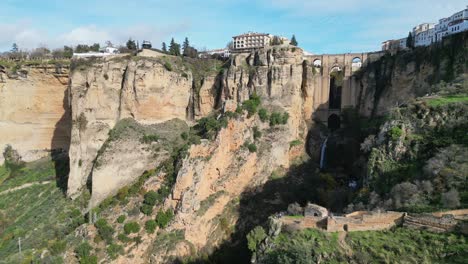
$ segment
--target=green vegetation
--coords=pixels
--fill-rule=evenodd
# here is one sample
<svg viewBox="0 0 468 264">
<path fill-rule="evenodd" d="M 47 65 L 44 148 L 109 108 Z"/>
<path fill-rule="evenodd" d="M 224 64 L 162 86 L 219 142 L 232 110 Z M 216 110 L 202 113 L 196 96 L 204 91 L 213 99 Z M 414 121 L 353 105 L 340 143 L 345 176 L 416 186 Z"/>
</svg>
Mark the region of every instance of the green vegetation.
<svg viewBox="0 0 468 264">
<path fill-rule="evenodd" d="M 250 117 L 254 115 L 257 111 L 258 106 L 261 104 L 261 100 L 259 96 L 254 93 L 254 94 L 251 95 L 250 98 L 242 103 L 242 109 L 247 111 L 248 113 L 248 117 Z"/>
<path fill-rule="evenodd" d="M 398 140 L 402 136 L 403 132 L 401 128 L 399 127 L 393 127 L 389 132 L 389 134 L 390 138 L 394 141 Z"/>
<path fill-rule="evenodd" d="M 195 126 L 194 129 L 200 137 L 208 139 L 213 139 L 222 128 L 226 128 L 228 123 L 228 121 L 226 117 L 222 117 L 218 119 L 212 116 L 208 117 L 201 118 Z"/>
<path fill-rule="evenodd" d="M 69 242 L 67 236 L 72 233 L 79 226 L 85 222 L 80 210 L 83 200 L 82 196 L 74 201 L 68 200 L 56 185 L 56 167 L 59 174 L 66 166 L 61 164 L 56 159 L 56 166 L 50 158 L 45 158 L 38 161 L 27 163 L 17 170 L 13 171 L 5 166 L 0 166 L 0 194 L 0 208 L 0 258 L 7 263 L 14 263 L 18 258 L 17 238 L 21 237 L 24 260 L 29 257 L 33 260 L 39 257 L 36 252 L 46 249 L 50 250 L 51 254 L 60 254 Z M 25 184 L 32 184 L 23 188 L 8 192 L 3 192 L 9 189 L 21 186 Z M 49 179 L 51 183 L 43 183 Z"/>
<path fill-rule="evenodd" d="M 282 233 L 274 239 L 272 248 L 260 255 L 261 263 L 315 263 L 319 261 L 326 263 L 422 263 L 464 263 L 468 255 L 466 237 L 452 234 L 439 234 L 402 228 L 398 228 L 393 231 L 381 231 L 349 232 L 344 242 L 352 249 L 348 252 L 338 243 L 338 233 L 327 233 L 316 230 L 310 229 L 288 233 Z"/>
<path fill-rule="evenodd" d="M 261 108 L 258 113 L 259 117 L 262 122 L 267 122 L 269 120 L 269 116 L 267 110 L 265 108 Z"/>
<path fill-rule="evenodd" d="M 256 125 L 255 127 L 254 125 L 253 130 L 253 134 L 254 140 L 260 139 L 262 137 L 262 133 L 261 132 Z"/>
<path fill-rule="evenodd" d="M 148 144 L 154 142 L 156 142 L 161 138 L 157 135 L 153 134 L 154 135 L 144 135 L 141 141 L 144 143 Z"/>
<path fill-rule="evenodd" d="M 302 141 L 296 139 L 296 140 L 291 141 L 290 144 L 290 148 L 292 148 L 296 146 L 299 146 L 303 144 Z"/>
<path fill-rule="evenodd" d="M 117 218 L 117 222 L 119 223 L 123 223 L 125 221 L 126 217 L 125 215 L 121 215 Z"/>
<path fill-rule="evenodd" d="M 131 221 L 133 222 L 129 222 L 124 225 L 124 230 L 125 234 L 127 234 L 138 233 L 140 230 L 140 226 L 137 222 Z"/>
<path fill-rule="evenodd" d="M 156 227 L 158 226 L 156 222 L 156 221 L 151 219 L 151 220 L 146 221 L 145 224 L 145 229 L 147 232 L 151 234 L 155 232 Z"/>
<path fill-rule="evenodd" d="M 165 228 L 169 223 L 172 219 L 174 215 L 172 209 L 169 209 L 165 211 L 162 210 L 157 213 L 155 221 L 156 221 L 157 226 L 158 226 L 161 228 Z"/>
<path fill-rule="evenodd" d="M 252 153 L 257 151 L 257 146 L 253 143 L 246 141 L 243 146 L 249 150 L 249 152 L 251 152 Z"/>
<path fill-rule="evenodd" d="M 271 113 L 269 121 L 270 121 L 270 126 L 274 126 L 282 124 L 287 124 L 287 122 L 289 118 L 289 114 L 286 112 L 285 112 L 282 114 L 278 112 L 274 112 L 272 113 Z"/>
<path fill-rule="evenodd" d="M 249 250 L 253 251 L 251 252 L 256 252 L 257 250 L 258 245 L 267 237 L 265 230 L 260 226 L 256 226 L 247 236 L 247 242 Z"/>
<path fill-rule="evenodd" d="M 106 220 L 101 218 L 97 221 L 96 221 L 95 225 L 98 231 L 99 236 L 103 239 L 109 244 L 111 244 L 113 241 L 114 229 L 109 224 Z"/>
<path fill-rule="evenodd" d="M 79 263 L 82 264 L 97 264 L 97 257 L 93 255 L 91 255 L 91 252 L 93 248 L 90 246 L 88 242 L 82 242 L 75 250 L 75 252 L 79 260 Z"/>
<path fill-rule="evenodd" d="M 425 100 L 428 104 L 429 106 L 433 107 L 437 107 L 455 103 L 468 103 L 468 96 L 466 95 L 452 95 L 450 96 L 442 96 L 434 98 L 427 99 Z"/>
<path fill-rule="evenodd" d="M 166 250 L 170 250 L 174 249 L 178 242 L 183 241 L 185 238 L 185 230 L 175 230 L 171 232 L 164 232 L 158 235 L 154 241 L 153 244 L 152 252 L 150 253 L 157 254 L 160 252 L 165 252 Z"/>
<path fill-rule="evenodd" d="M 164 63 L 164 68 L 169 71 L 173 71 L 173 68 L 171 63 L 167 61 Z"/>
<path fill-rule="evenodd" d="M 118 256 L 123 254 L 124 253 L 124 249 L 123 246 L 116 244 L 113 243 L 108 246 L 106 251 L 109 257 L 113 260 L 117 258 Z"/>
</svg>

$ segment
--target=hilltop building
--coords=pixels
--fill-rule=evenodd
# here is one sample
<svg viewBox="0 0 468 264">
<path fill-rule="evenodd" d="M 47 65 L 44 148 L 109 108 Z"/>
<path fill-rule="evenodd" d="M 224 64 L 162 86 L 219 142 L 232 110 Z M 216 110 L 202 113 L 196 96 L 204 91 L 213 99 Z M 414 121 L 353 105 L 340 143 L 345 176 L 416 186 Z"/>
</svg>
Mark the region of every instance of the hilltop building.
<svg viewBox="0 0 468 264">
<path fill-rule="evenodd" d="M 417 26 L 413 28 L 412 33 L 413 38 L 414 36 L 414 47 L 423 46 L 427 46 L 433 43 L 441 41 L 444 37 L 449 35 L 454 34 L 468 30 L 468 5 L 465 9 L 458 12 L 449 17 L 440 19 L 438 24 L 428 23 L 424 23 Z M 407 48 L 406 42 L 407 38 L 403 38 L 401 39 L 384 41 L 382 44 L 382 51 L 394 51 Z"/>
<path fill-rule="evenodd" d="M 248 32 L 248 33 L 243 34 L 236 36 L 233 37 L 233 50 L 236 51 L 246 51 L 255 49 L 264 48 L 270 45 L 270 42 L 273 36 L 269 34 L 263 33 Z"/>
</svg>

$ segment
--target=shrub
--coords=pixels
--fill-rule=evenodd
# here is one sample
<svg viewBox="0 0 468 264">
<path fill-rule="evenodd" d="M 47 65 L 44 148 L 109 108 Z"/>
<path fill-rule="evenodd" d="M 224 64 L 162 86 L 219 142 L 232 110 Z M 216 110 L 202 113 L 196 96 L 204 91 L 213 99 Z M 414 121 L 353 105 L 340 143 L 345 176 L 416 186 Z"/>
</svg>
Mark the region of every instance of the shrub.
<svg viewBox="0 0 468 264">
<path fill-rule="evenodd" d="M 130 241 L 131 240 L 127 235 L 120 233 L 122 234 L 120 234 L 117 236 L 118 240 L 124 243 L 126 243 Z"/>
<path fill-rule="evenodd" d="M 94 256 L 89 256 L 80 258 L 79 263 L 82 264 L 97 264 L 98 262 L 97 256 L 92 255 Z"/>
<path fill-rule="evenodd" d="M 259 130 L 257 126 L 256 125 L 253 129 L 253 136 L 255 140 L 261 138 L 262 134 L 260 130 Z"/>
<path fill-rule="evenodd" d="M 201 118 L 198 122 L 195 128 L 202 137 L 209 139 L 213 138 L 216 134 L 217 132 L 223 128 L 227 127 L 228 121 L 226 117 L 221 117 L 223 118 L 217 119 L 212 116 L 209 117 Z"/>
<path fill-rule="evenodd" d="M 283 120 L 282 115 L 278 112 L 273 112 L 270 116 L 270 126 L 275 126 L 283 122 L 281 121 Z"/>
<path fill-rule="evenodd" d="M 113 243 L 107 247 L 107 253 L 112 260 L 116 259 L 118 256 L 124 253 L 124 250 L 122 246 L 117 244 L 115 244 Z"/>
<path fill-rule="evenodd" d="M 164 65 L 165 69 L 169 71 L 172 71 L 173 69 L 173 68 L 170 62 L 165 62 Z"/>
<path fill-rule="evenodd" d="M 260 226 L 257 226 L 247 235 L 248 247 L 252 252 L 256 252 L 257 248 L 257 247 L 266 237 L 266 233 L 264 229 Z"/>
<path fill-rule="evenodd" d="M 143 204 L 140 208 L 140 210 L 143 214 L 148 215 L 148 216 L 152 214 L 153 210 L 153 206 L 147 205 L 149 204 Z"/>
<path fill-rule="evenodd" d="M 154 233 L 155 229 L 156 229 L 157 225 L 155 220 L 148 220 L 147 222 L 146 220 L 145 226 L 145 230 L 149 233 L 151 234 Z"/>
<path fill-rule="evenodd" d="M 141 140 L 142 143 L 146 143 L 147 144 L 158 141 L 159 140 L 159 136 L 155 134 L 151 134 L 149 135 L 144 135 L 142 139 Z"/>
<path fill-rule="evenodd" d="M 188 139 L 188 135 L 187 132 L 183 132 L 182 134 L 181 132 L 181 137 L 183 140 L 187 140 Z"/>
<path fill-rule="evenodd" d="M 290 148 L 297 146 L 302 145 L 302 142 L 299 140 L 294 140 L 290 142 Z"/>
<path fill-rule="evenodd" d="M 261 101 L 259 95 L 258 97 L 255 93 L 250 96 L 249 100 L 244 101 L 242 105 L 242 108 L 248 112 L 248 117 L 250 117 L 254 115 L 257 111 L 257 107 L 260 105 Z"/>
<path fill-rule="evenodd" d="M 169 209 L 165 211 L 159 211 L 156 216 L 156 224 L 161 228 L 165 228 L 173 218 L 173 211 L 170 209 Z"/>
<path fill-rule="evenodd" d="M 144 203 L 151 206 L 154 206 L 158 200 L 159 196 L 157 192 L 155 191 L 148 191 L 144 196 Z"/>
<path fill-rule="evenodd" d="M 391 139 L 395 141 L 399 139 L 403 133 L 402 129 L 398 127 L 394 127 L 388 132 L 390 137 L 391 137 Z"/>
<path fill-rule="evenodd" d="M 89 244 L 88 242 L 82 242 L 75 250 L 75 252 L 79 258 L 80 260 L 85 257 L 89 257 L 91 252 L 92 248 Z"/>
<path fill-rule="evenodd" d="M 257 148 L 255 144 L 253 143 L 246 142 L 244 143 L 244 147 L 245 147 L 250 151 L 248 152 L 252 153 L 257 151 Z"/>
<path fill-rule="evenodd" d="M 126 217 L 125 215 L 121 215 L 117 218 L 117 222 L 119 223 L 123 223 L 125 221 Z"/>
<path fill-rule="evenodd" d="M 64 252 L 66 248 L 67 243 L 65 242 L 67 241 L 59 240 L 58 241 L 54 241 L 50 246 L 49 249 L 52 255 L 57 255 Z"/>
<path fill-rule="evenodd" d="M 140 225 L 136 222 L 129 222 L 124 225 L 124 230 L 125 234 L 138 233 L 140 229 Z"/>
<path fill-rule="evenodd" d="M 267 110 L 265 108 L 261 108 L 258 112 L 259 117 L 262 122 L 267 122 L 269 120 L 269 116 Z"/>
<path fill-rule="evenodd" d="M 113 239 L 113 237 L 114 229 L 108 224 L 106 220 L 101 218 L 97 221 L 96 221 L 95 225 L 98 230 L 99 235 L 108 243 L 112 243 Z"/>
<path fill-rule="evenodd" d="M 128 186 L 121 188 L 118 192 L 116 197 L 117 197 L 118 200 L 122 202 L 123 201 L 125 201 L 129 193 L 129 187 Z"/>
</svg>

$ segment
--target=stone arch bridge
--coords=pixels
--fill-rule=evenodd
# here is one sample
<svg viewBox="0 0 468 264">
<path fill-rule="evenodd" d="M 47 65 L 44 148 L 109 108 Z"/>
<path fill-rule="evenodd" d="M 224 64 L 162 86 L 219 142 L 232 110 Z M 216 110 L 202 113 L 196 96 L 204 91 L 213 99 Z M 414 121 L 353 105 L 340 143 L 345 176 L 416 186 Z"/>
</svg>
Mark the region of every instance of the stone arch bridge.
<svg viewBox="0 0 468 264">
<path fill-rule="evenodd" d="M 312 119 L 331 125 L 336 127 L 336 121 L 339 117 L 343 109 L 354 107 L 358 104 L 359 93 L 361 88 L 359 83 L 354 75 L 362 66 L 381 57 L 385 53 L 379 52 L 371 53 L 357 53 L 335 54 L 313 55 L 308 55 L 304 57 L 307 65 L 308 73 L 307 80 L 309 89 L 312 86 Z"/>
</svg>

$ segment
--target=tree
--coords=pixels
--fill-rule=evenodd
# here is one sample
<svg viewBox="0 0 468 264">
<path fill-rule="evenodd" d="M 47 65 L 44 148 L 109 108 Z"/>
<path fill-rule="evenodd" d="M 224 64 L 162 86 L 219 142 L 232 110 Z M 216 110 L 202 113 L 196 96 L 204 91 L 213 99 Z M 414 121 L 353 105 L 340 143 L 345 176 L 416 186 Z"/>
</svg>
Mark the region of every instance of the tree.
<svg viewBox="0 0 468 264">
<path fill-rule="evenodd" d="M 165 53 L 167 53 L 167 46 L 165 42 L 162 42 L 162 51 Z"/>
<path fill-rule="evenodd" d="M 12 46 L 11 52 L 15 53 L 19 51 L 18 45 L 15 43 L 13 43 Z"/>
<path fill-rule="evenodd" d="M 172 38 L 169 48 L 169 54 L 176 56 L 180 56 L 181 55 L 180 48 L 180 44 L 179 44 L 175 42 L 174 38 Z"/>
<path fill-rule="evenodd" d="M 99 52 L 100 46 L 100 44 L 99 43 L 95 43 L 91 46 L 90 47 L 90 51 Z"/>
<path fill-rule="evenodd" d="M 135 42 L 135 41 L 130 38 L 129 39 L 126 44 L 126 47 L 130 50 L 137 50 L 137 46 Z"/>
<path fill-rule="evenodd" d="M 189 41 L 187 37 L 185 37 L 185 39 L 183 43 L 183 44 L 184 56 L 186 51 L 190 46 Z"/>
<path fill-rule="evenodd" d="M 106 46 L 109 47 L 113 47 L 113 43 L 112 42 L 108 40 L 108 41 L 105 42 Z"/>
<path fill-rule="evenodd" d="M 64 46 L 63 51 L 63 56 L 66 58 L 71 58 L 73 55 L 73 48 L 68 46 Z"/>
<path fill-rule="evenodd" d="M 410 31 L 406 40 L 406 44 L 407 48 L 413 49 L 414 47 L 414 37 L 413 37 L 411 32 Z"/>
<path fill-rule="evenodd" d="M 248 247 L 251 252 L 256 252 L 257 248 L 257 247 L 267 236 L 265 231 L 261 226 L 257 226 L 247 235 Z"/>
<path fill-rule="evenodd" d="M 298 43 L 294 34 L 293 34 L 291 39 L 290 44 L 294 46 L 298 46 Z"/>
<path fill-rule="evenodd" d="M 78 44 L 75 49 L 75 52 L 78 53 L 85 53 L 89 51 L 90 49 L 91 48 L 87 45 L 83 44 Z"/>
<path fill-rule="evenodd" d="M 273 36 L 273 40 L 272 38 L 271 43 L 272 46 L 279 45 L 283 44 L 283 43 L 282 39 L 278 36 Z"/>
</svg>

